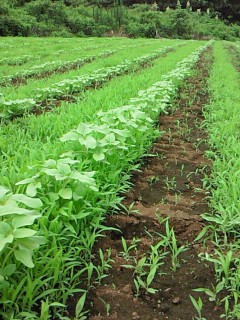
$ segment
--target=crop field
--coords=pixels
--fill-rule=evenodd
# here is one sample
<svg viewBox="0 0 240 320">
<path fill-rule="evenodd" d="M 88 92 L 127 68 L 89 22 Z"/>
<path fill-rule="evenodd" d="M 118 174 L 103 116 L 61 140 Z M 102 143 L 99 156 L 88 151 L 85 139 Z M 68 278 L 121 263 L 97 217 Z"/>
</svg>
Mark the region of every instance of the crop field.
<svg viewBox="0 0 240 320">
<path fill-rule="evenodd" d="M 240 44 L 220 41 L 112 38 L 0 38 L 0 47 L 0 295 L 0 320 L 85 320 L 138 320 L 169 319 L 173 320 L 240 319 L 240 75 Z"/>
</svg>

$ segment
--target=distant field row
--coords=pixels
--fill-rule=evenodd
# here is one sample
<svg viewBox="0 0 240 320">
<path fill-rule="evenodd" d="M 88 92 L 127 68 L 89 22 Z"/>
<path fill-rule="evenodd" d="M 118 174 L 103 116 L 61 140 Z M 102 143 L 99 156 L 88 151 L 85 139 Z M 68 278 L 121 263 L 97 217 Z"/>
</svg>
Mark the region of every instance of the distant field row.
<svg viewBox="0 0 240 320">
<path fill-rule="evenodd" d="M 153 41 L 151 44 L 142 46 L 138 45 L 137 48 L 130 45 L 125 47 L 123 46 L 120 51 L 118 47 L 113 47 L 114 51 L 112 55 L 101 59 L 97 59 L 91 63 L 83 65 L 82 67 L 76 70 L 70 70 L 65 73 L 60 74 L 56 72 L 47 78 L 41 79 L 36 79 L 32 78 L 27 80 L 27 83 L 16 88 L 12 86 L 2 87 L 0 92 L 3 94 L 5 100 L 11 100 L 27 98 L 32 98 L 36 93 L 38 89 L 47 87 L 62 80 L 67 79 L 71 79 L 75 77 L 90 73 L 102 68 L 112 67 L 113 66 L 123 62 L 126 60 L 131 60 L 140 56 L 151 53 L 153 51 L 170 44 L 178 43 L 180 41 L 167 41 L 159 42 Z M 84 56 L 80 53 L 75 53 L 74 58 L 81 58 Z M 95 51 L 96 55 L 104 51 L 102 48 Z"/>
</svg>

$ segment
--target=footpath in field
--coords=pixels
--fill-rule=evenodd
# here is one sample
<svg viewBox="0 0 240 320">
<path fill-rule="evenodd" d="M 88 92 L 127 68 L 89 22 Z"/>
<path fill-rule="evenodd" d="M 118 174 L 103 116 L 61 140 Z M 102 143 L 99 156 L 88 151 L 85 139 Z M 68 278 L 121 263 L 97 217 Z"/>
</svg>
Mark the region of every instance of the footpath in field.
<svg viewBox="0 0 240 320">
<path fill-rule="evenodd" d="M 198 314 L 190 299 L 189 294 L 198 300 L 199 295 L 203 302 L 202 316 L 212 319 L 220 319 L 223 310 L 210 303 L 208 299 L 204 294 L 192 291 L 196 288 L 203 287 L 211 288 L 214 278 L 214 272 L 213 267 L 200 259 L 201 246 L 194 240 L 205 225 L 200 215 L 208 210 L 206 195 L 202 190 L 202 179 L 209 165 L 208 160 L 203 156 L 206 146 L 204 142 L 206 135 L 199 127 L 203 119 L 202 114 L 202 106 L 208 102 L 207 85 L 208 72 L 211 66 L 211 52 L 207 51 L 201 58 L 197 65 L 197 73 L 187 81 L 176 102 L 178 108 L 173 112 L 163 115 L 159 119 L 159 129 L 165 133 L 155 142 L 150 151 L 154 156 L 146 157 L 140 172 L 135 173 L 132 180 L 133 187 L 125 197 L 122 213 L 108 217 L 107 226 L 116 228 L 121 231 L 112 231 L 106 234 L 106 238 L 102 238 L 97 245 L 96 252 L 101 248 L 112 267 L 109 271 L 109 275 L 97 286 L 91 291 L 88 307 L 90 311 L 90 320 L 109 319 L 113 320 L 140 319 L 145 320 L 152 319 L 190 320 Z"/>
</svg>

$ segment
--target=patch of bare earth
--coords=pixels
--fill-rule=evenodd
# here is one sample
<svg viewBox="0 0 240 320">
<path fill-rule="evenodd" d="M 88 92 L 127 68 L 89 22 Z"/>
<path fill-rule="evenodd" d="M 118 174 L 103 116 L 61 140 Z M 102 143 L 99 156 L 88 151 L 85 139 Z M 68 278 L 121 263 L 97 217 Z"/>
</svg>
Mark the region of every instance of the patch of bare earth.
<svg viewBox="0 0 240 320">
<path fill-rule="evenodd" d="M 159 130 L 165 132 L 153 145 L 150 151 L 155 157 L 146 157 L 140 172 L 136 172 L 132 180 L 133 188 L 125 196 L 124 205 L 127 207 L 134 202 L 134 206 L 129 214 L 123 213 L 107 217 L 106 225 L 117 228 L 122 232 L 112 231 L 99 241 L 95 249 L 95 253 L 101 248 L 104 252 L 111 248 L 113 262 L 108 277 L 104 278 L 100 284 L 92 288 L 89 295 L 88 308 L 90 312 L 89 320 L 107 319 L 112 320 L 155 320 L 159 319 L 184 320 L 192 320 L 197 314 L 189 298 L 190 294 L 196 298 L 200 295 L 204 305 L 202 315 L 209 319 L 218 320 L 223 310 L 207 300 L 206 295 L 192 291 L 194 288 L 205 287 L 211 288 L 214 283 L 214 272 L 211 266 L 201 260 L 198 255 L 202 248 L 194 240 L 205 225 L 200 215 L 208 210 L 208 206 L 205 193 L 201 191 L 203 174 L 209 164 L 204 155 L 206 134 L 199 127 L 203 119 L 202 112 L 202 106 L 208 102 L 207 86 L 206 82 L 211 64 L 211 50 L 201 56 L 197 66 L 195 74 L 186 81 L 186 85 L 182 88 L 176 101 L 177 109 L 159 117 Z M 155 290 L 154 294 L 148 293 L 144 290 L 140 290 L 140 294 L 136 297 L 136 288 L 134 284 L 134 270 L 124 267 L 139 259 L 150 250 L 150 246 L 159 242 L 165 233 L 165 224 L 160 221 L 165 217 L 169 217 L 170 226 L 174 228 L 177 240 L 179 246 L 183 245 L 188 249 L 179 255 L 179 266 L 175 272 L 172 267 L 171 254 L 166 255 L 151 285 Z M 128 259 L 123 255 L 122 236 L 130 246 L 134 238 L 138 239 L 137 250 L 130 250 Z"/>
</svg>

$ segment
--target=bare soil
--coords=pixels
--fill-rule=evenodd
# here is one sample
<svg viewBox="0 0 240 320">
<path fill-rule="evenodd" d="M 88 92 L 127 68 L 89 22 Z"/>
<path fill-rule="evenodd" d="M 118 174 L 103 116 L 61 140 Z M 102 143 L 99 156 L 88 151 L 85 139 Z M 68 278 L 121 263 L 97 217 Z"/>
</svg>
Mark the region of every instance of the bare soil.
<svg viewBox="0 0 240 320">
<path fill-rule="evenodd" d="M 105 252 L 111 247 L 111 257 L 114 261 L 107 277 L 102 280 L 101 284 L 93 286 L 89 294 L 88 307 L 90 311 L 89 320 L 107 319 L 112 320 L 156 320 L 160 319 L 183 320 L 192 320 L 197 314 L 189 298 L 190 294 L 196 298 L 201 297 L 204 305 L 202 315 L 208 319 L 218 320 L 224 311 L 209 300 L 205 294 L 194 292 L 194 288 L 204 287 L 211 288 L 214 283 L 214 271 L 212 266 L 200 259 L 199 254 L 203 250 L 201 244 L 193 241 L 205 225 L 200 215 L 209 210 L 206 194 L 202 189 L 202 181 L 204 174 L 208 172 L 211 165 L 204 156 L 206 148 L 206 134 L 199 126 L 203 120 L 202 107 L 208 102 L 207 81 L 209 70 L 211 66 L 211 50 L 201 56 L 193 76 L 187 80 L 185 85 L 180 91 L 176 102 L 177 108 L 165 115 L 160 115 L 158 124 L 160 132 L 165 131 L 154 143 L 150 152 L 153 156 L 146 157 L 141 168 L 141 172 L 135 172 L 132 179 L 133 187 L 125 196 L 124 204 L 127 208 L 134 203 L 130 211 L 108 216 L 106 221 L 106 225 L 120 230 L 108 232 L 97 244 L 95 248 L 95 255 L 100 248 Z M 179 247 L 183 245 L 187 250 L 179 255 L 179 266 L 175 272 L 172 267 L 171 254 L 166 255 L 151 286 L 157 291 L 153 294 L 141 289 L 138 297 L 134 283 L 134 270 L 125 266 L 134 264 L 134 259 L 138 260 L 149 251 L 151 245 L 157 244 L 165 233 L 165 223 L 160 223 L 165 217 L 169 217 L 170 226 L 173 227 Z M 129 251 L 129 257 L 124 257 L 122 242 L 122 236 L 130 246 L 134 238 L 138 240 L 137 249 Z"/>
</svg>

